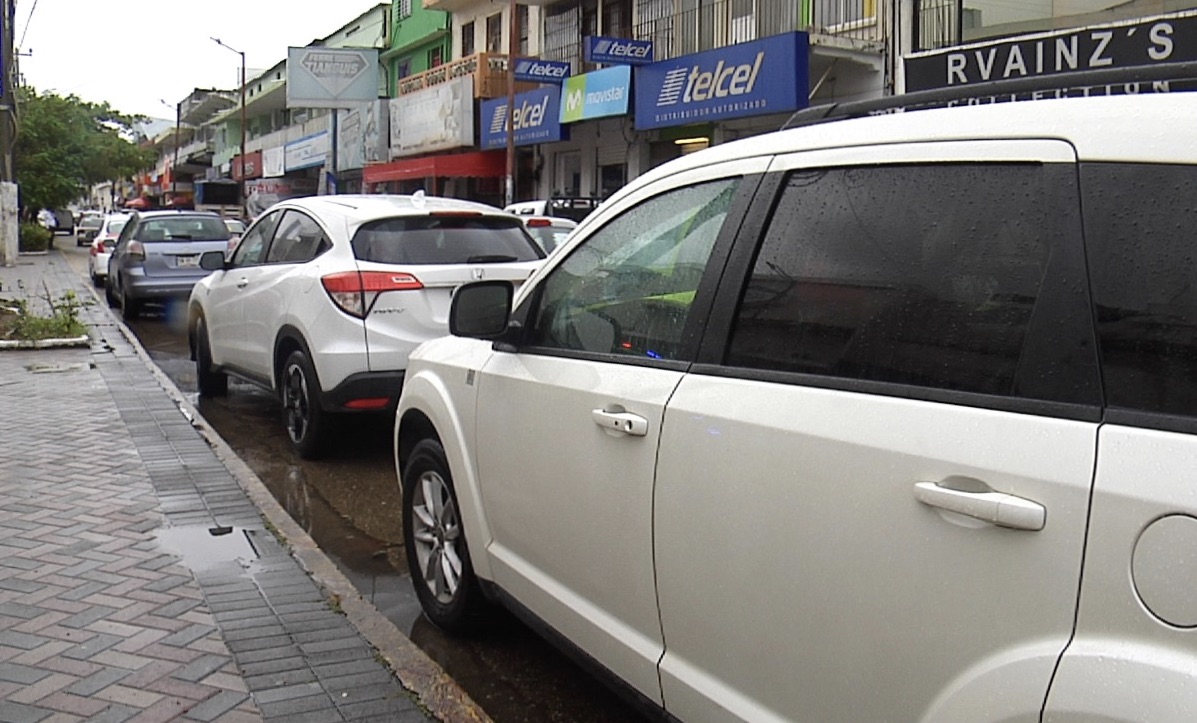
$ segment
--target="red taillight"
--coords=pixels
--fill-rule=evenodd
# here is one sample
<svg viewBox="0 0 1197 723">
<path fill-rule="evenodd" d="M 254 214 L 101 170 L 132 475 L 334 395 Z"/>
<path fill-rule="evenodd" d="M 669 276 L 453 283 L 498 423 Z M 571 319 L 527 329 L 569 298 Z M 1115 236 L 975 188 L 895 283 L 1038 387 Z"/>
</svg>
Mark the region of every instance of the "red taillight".
<svg viewBox="0 0 1197 723">
<path fill-rule="evenodd" d="M 322 285 L 336 305 L 345 312 L 359 318 L 364 318 L 368 314 L 379 294 L 389 291 L 420 290 L 424 285 L 413 275 L 401 272 L 368 271 L 364 272 L 350 271 L 328 275 L 321 278 Z"/>
<path fill-rule="evenodd" d="M 380 410 L 386 408 L 390 402 L 389 398 L 384 397 L 382 398 L 366 398 L 350 400 L 344 404 L 344 408 L 358 410 Z"/>
<path fill-rule="evenodd" d="M 549 227 L 553 224 L 548 218 L 532 218 L 526 220 L 526 225 L 529 227 Z"/>
<path fill-rule="evenodd" d="M 146 259 L 144 245 L 138 241 L 130 241 L 127 247 L 126 255 L 131 258 L 143 261 Z"/>
<path fill-rule="evenodd" d="M 94 256 L 98 255 L 99 251 L 99 244 L 93 243 L 89 248 L 89 255 L 94 257 Z"/>
</svg>

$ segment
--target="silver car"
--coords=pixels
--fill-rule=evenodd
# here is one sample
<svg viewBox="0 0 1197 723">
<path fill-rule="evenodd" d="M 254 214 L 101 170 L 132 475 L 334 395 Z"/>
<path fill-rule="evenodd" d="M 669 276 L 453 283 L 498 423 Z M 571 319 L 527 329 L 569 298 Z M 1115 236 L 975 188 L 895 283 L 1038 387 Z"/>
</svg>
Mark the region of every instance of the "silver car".
<svg viewBox="0 0 1197 723">
<path fill-rule="evenodd" d="M 164 210 L 132 213 L 124 227 L 109 260 L 105 287 L 107 301 L 112 308 L 120 307 L 125 319 L 137 318 L 148 301 L 186 300 L 196 282 L 209 273 L 200 266 L 200 256 L 207 251 L 227 251 L 230 234 L 222 218 L 215 213 L 192 211 Z"/>
</svg>

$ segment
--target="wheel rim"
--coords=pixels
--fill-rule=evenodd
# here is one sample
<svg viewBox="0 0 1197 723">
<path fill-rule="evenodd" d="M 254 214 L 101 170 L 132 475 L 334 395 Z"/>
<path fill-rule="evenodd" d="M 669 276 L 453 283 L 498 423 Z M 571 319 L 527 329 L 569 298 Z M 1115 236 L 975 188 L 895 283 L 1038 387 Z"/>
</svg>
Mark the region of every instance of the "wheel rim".
<svg viewBox="0 0 1197 723">
<path fill-rule="evenodd" d="M 434 471 L 427 471 L 420 476 L 413 491 L 413 517 L 411 521 L 414 544 L 420 573 L 427 587 L 439 604 L 451 603 L 461 584 L 463 569 L 461 531 L 455 504 L 449 489 L 442 476 Z"/>
<path fill-rule="evenodd" d="M 297 365 L 291 365 L 287 370 L 284 388 L 284 405 L 287 429 L 292 442 L 298 444 L 303 440 L 308 430 L 310 409 L 307 391 L 306 377 L 303 370 Z"/>
</svg>

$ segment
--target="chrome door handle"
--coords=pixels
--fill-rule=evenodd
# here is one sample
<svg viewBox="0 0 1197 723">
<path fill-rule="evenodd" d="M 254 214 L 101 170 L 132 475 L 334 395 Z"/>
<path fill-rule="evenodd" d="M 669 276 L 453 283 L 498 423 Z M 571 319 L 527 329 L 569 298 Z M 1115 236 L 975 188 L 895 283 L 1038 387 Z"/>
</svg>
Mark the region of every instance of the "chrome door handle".
<svg viewBox="0 0 1197 723">
<path fill-rule="evenodd" d="M 606 431 L 621 433 L 631 436 L 646 436 L 648 429 L 648 421 L 641 416 L 625 412 L 608 412 L 602 409 L 593 409 L 592 418 L 595 423 Z"/>
<path fill-rule="evenodd" d="M 1045 525 L 1046 510 L 1044 506 L 1034 501 L 1000 492 L 977 492 L 957 490 L 930 482 L 919 482 L 914 485 L 915 496 L 921 503 L 946 510 L 1008 528 L 1035 531 L 1042 530 Z"/>
<path fill-rule="evenodd" d="M 248 278 L 242 278 L 236 283 L 236 287 L 240 289 L 245 288 L 248 284 Z"/>
</svg>

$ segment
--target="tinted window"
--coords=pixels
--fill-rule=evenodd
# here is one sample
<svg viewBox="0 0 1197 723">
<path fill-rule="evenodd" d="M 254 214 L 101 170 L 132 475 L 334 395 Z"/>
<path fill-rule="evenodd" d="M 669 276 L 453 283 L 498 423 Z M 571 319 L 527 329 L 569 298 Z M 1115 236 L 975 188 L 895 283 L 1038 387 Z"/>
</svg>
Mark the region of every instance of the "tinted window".
<svg viewBox="0 0 1197 723">
<path fill-rule="evenodd" d="M 1108 406 L 1197 417 L 1197 249 L 1193 240 L 1197 223 L 1197 167 L 1124 164 L 1087 164 L 1080 169 L 1085 202 L 1085 222 L 1106 399 Z"/>
<path fill-rule="evenodd" d="M 319 225 L 311 218 L 297 211 L 287 210 L 283 215 L 267 258 L 267 263 L 301 263 L 310 260 L 329 248 L 330 245 Z"/>
<path fill-rule="evenodd" d="M 1013 395 L 1020 357 L 1047 264 L 1050 223 L 1043 166 L 1015 164 L 989 165 L 962 164 L 821 169 L 790 174 L 742 298 L 727 358 L 731 365 L 1005 395 Z"/>
<path fill-rule="evenodd" d="M 682 357 L 682 336 L 696 292 L 738 184 L 735 178 L 670 191 L 635 206 L 589 236 L 541 284 L 529 340 L 532 345 L 587 352 L 613 353 L 660 359 L 676 359 Z"/>
<path fill-rule="evenodd" d="M 143 218 L 137 232 L 137 239 L 144 242 L 206 240 L 225 240 L 229 238 L 229 232 L 220 217 L 186 216 L 171 216 L 173 217 Z"/>
<path fill-rule="evenodd" d="M 367 261 L 400 264 L 450 264 L 530 261 L 542 258 L 543 254 L 525 232 L 519 219 L 502 217 L 439 215 L 397 217 L 364 224 L 355 235 L 352 243 L 356 258 Z"/>
<path fill-rule="evenodd" d="M 262 263 L 271 239 L 282 215 L 281 210 L 267 214 L 256 221 L 238 243 L 231 260 L 233 266 L 247 266 Z"/>
</svg>

